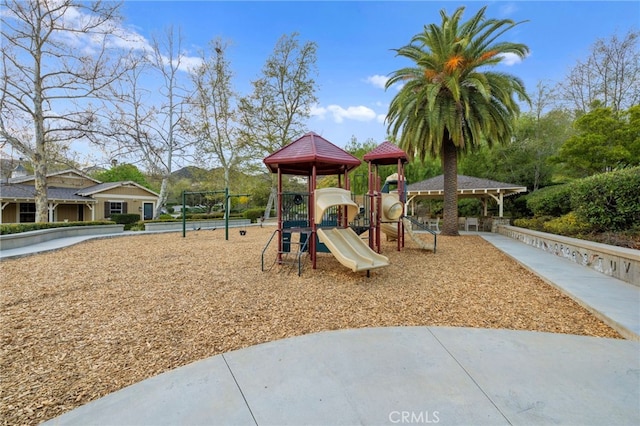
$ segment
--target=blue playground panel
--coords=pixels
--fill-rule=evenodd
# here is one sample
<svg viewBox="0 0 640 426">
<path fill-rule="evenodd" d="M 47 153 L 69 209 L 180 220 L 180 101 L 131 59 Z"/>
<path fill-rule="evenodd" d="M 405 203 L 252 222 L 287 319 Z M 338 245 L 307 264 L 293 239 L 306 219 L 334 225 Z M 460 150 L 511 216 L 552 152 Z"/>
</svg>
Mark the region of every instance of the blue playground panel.
<svg viewBox="0 0 640 426">
<path fill-rule="evenodd" d="M 308 237 L 306 233 L 296 231 L 298 232 L 286 231 L 294 228 L 301 229 L 308 229 L 310 228 L 308 220 L 291 220 L 283 222 L 282 243 L 282 248 L 283 252 L 291 252 L 292 234 L 296 233 L 300 235 L 300 243 L 299 247 L 302 247 L 307 240 Z M 317 226 L 320 228 L 335 228 L 337 225 L 337 220 L 324 220 Z M 330 251 L 326 245 L 320 242 L 316 235 L 316 252 L 320 252 L 329 253 Z M 309 248 L 307 244 L 305 251 Z"/>
</svg>

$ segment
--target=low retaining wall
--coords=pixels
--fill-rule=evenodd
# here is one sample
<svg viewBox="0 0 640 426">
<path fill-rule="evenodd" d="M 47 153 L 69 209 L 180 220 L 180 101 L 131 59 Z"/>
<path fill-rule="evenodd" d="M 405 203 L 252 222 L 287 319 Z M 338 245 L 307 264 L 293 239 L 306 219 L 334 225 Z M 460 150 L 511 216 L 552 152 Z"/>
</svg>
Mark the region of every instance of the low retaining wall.
<svg viewBox="0 0 640 426">
<path fill-rule="evenodd" d="M 94 235 L 112 234 L 117 233 L 122 233 L 125 225 L 117 224 L 111 225 L 72 226 L 68 227 L 53 228 L 30 231 L 14 234 L 0 235 L 0 250 L 6 250 L 19 248 L 60 238 Z"/>
<path fill-rule="evenodd" d="M 150 222 L 145 224 L 145 231 L 152 231 L 156 232 L 165 231 L 182 231 L 183 227 L 183 222 Z M 200 221 L 186 221 L 186 230 L 191 231 L 195 229 L 202 229 L 225 228 L 225 220 L 204 220 Z M 247 226 L 251 224 L 251 219 L 229 219 L 229 227 Z"/>
<path fill-rule="evenodd" d="M 631 249 L 550 234 L 512 226 L 501 225 L 497 228 L 499 233 L 537 248 L 564 258 L 629 283 L 640 287 L 640 251 Z"/>
</svg>

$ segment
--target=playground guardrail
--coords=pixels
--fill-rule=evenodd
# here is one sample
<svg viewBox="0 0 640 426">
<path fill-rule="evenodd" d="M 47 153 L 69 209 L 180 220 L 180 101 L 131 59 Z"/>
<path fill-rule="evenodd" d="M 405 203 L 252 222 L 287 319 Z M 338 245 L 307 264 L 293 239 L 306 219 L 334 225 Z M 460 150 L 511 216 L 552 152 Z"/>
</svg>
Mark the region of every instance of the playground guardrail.
<svg viewBox="0 0 640 426">
<path fill-rule="evenodd" d="M 435 255 L 437 243 L 437 232 L 431 229 L 430 228 L 428 224 L 425 224 L 420 222 L 414 218 L 409 216 L 403 216 L 403 219 L 408 220 L 414 229 L 418 229 L 422 232 L 424 231 L 429 233 L 433 235 L 434 240 L 433 245 L 433 251 Z"/>
</svg>

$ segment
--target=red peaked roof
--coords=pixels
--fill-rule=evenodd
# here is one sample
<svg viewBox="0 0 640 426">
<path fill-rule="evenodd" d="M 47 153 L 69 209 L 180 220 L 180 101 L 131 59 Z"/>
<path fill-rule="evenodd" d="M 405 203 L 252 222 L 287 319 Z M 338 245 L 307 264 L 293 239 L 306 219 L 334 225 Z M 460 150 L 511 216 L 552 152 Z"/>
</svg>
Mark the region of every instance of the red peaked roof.
<svg viewBox="0 0 640 426">
<path fill-rule="evenodd" d="M 402 160 L 403 164 L 409 161 L 406 153 L 395 145 L 388 141 L 385 141 L 373 150 L 366 154 L 363 158 L 365 161 L 380 165 L 388 165 L 397 164 L 398 160 Z"/>
<path fill-rule="evenodd" d="M 359 159 L 313 132 L 309 132 L 293 142 L 264 158 L 263 161 L 272 173 L 277 173 L 279 168 L 283 174 L 310 175 L 315 164 L 317 175 L 328 175 L 344 173 L 357 167 L 362 163 Z"/>
</svg>

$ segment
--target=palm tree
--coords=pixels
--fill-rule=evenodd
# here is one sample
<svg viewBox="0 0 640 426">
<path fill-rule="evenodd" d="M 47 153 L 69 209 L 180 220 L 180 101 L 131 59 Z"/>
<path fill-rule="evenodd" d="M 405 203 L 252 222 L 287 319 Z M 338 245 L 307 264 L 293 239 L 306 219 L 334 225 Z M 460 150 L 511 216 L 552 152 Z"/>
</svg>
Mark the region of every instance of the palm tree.
<svg viewBox="0 0 640 426">
<path fill-rule="evenodd" d="M 513 94 L 518 94 L 519 99 L 529 101 L 522 80 L 505 73 L 484 71 L 488 66 L 497 65 L 505 54 L 513 54 L 523 59 L 530 49 L 524 44 L 495 41 L 503 33 L 519 24 L 511 20 L 484 19 L 485 6 L 469 21 L 460 23 L 464 10 L 461 6 L 449 17 L 443 9 L 440 13 L 442 18 L 440 26 L 433 24 L 425 26 L 424 31 L 414 36 L 408 45 L 395 50 L 398 56 L 409 58 L 416 66 L 402 68 L 392 73 L 386 85 L 387 89 L 398 82 L 404 84 L 390 104 L 387 120 L 390 133 L 398 139 L 398 144 L 412 158 L 416 157 L 422 161 L 428 156 L 442 158 L 444 174 L 444 212 L 443 235 L 458 235 L 457 212 L 457 159 L 459 155 L 483 144 L 491 146 L 496 142 L 503 143 L 510 140 L 515 119 L 520 111 Z"/>
</svg>

